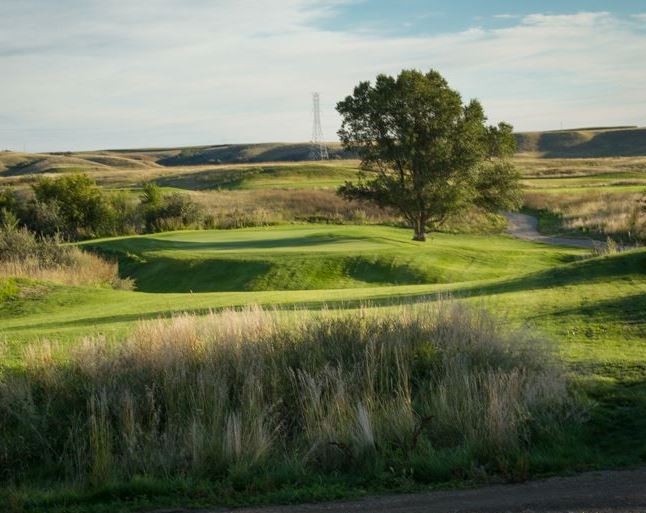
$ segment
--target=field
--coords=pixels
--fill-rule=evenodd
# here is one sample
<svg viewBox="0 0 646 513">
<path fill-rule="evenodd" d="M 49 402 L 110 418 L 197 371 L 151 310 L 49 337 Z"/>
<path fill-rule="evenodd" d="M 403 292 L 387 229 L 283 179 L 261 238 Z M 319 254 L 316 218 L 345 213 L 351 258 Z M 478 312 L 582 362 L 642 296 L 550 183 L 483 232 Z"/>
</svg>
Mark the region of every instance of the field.
<svg viewBox="0 0 646 513">
<path fill-rule="evenodd" d="M 333 190 L 356 175 L 357 161 L 340 159 L 324 163 L 285 162 L 271 163 L 253 162 L 279 150 L 271 146 L 251 150 L 197 149 L 129 151 L 47 156 L 0 154 L 0 187 L 11 185 L 26 194 L 30 184 L 40 176 L 83 170 L 103 187 L 137 197 L 144 182 L 154 180 L 166 191 L 185 191 L 219 217 L 230 216 L 232 229 L 171 232 L 83 241 L 79 246 L 119 262 L 120 276 L 134 280 L 136 290 L 119 290 L 98 286 L 79 286 L 27 278 L 0 278 L 0 332 L 4 341 L 4 372 L 20 372 L 41 360 L 62 373 L 85 336 L 114 347 L 145 328 L 139 323 L 188 314 L 211 320 L 210 313 L 260 304 L 278 318 L 348 315 L 359 318 L 367 308 L 376 315 L 400 317 L 412 307 L 456 302 L 495 313 L 496 323 L 552 342 L 573 391 L 583 405 L 582 425 L 564 447 L 532 452 L 528 460 L 490 473 L 512 479 L 530 475 L 637 464 L 646 461 L 646 250 L 638 248 L 598 257 L 586 250 L 521 241 L 503 233 L 499 218 L 434 233 L 426 244 L 413 243 L 408 229 L 400 227 L 398 217 L 364 205 L 344 203 Z M 526 211 L 538 215 L 544 232 L 639 242 L 646 239 L 646 224 L 641 203 L 646 185 L 646 157 L 636 156 L 549 158 L 527 146 L 533 153 L 518 154 L 515 160 L 523 175 Z M 226 490 L 213 494 L 203 482 L 134 479 L 130 484 L 106 483 L 92 490 L 53 486 L 51 494 L 18 487 L 3 494 L 27 511 L 85 507 L 99 511 L 107 504 L 124 504 L 128 507 L 163 505 L 300 501 L 362 494 L 371 491 L 418 489 L 423 484 L 403 471 L 395 477 L 387 472 L 347 483 L 344 474 L 321 474 L 304 483 L 302 475 L 272 474 L 274 481 L 255 488 L 246 485 L 249 475 L 230 474 Z M 431 483 L 459 483 L 479 479 L 472 469 L 466 473 L 454 454 L 449 459 L 460 471 L 444 473 Z"/>
</svg>

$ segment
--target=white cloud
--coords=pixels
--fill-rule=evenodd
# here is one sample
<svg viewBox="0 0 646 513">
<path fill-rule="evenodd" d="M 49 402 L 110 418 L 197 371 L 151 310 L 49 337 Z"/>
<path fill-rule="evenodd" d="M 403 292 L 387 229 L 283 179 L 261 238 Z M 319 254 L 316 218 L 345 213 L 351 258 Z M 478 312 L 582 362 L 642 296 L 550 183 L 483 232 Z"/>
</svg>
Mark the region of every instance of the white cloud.
<svg viewBox="0 0 646 513">
<path fill-rule="evenodd" d="M 429 36 L 380 36 L 373 32 L 324 30 L 316 27 L 320 18 L 332 16 L 341 1 L 285 0 L 269 3 L 258 0 L 156 0 L 142 4 L 117 0 L 98 2 L 67 1 L 68 10 L 53 2 L 5 0 L 0 8 L 0 54 L 2 113 L 15 124 L 0 127 L 0 147 L 21 147 L 23 140 L 33 150 L 77 148 L 195 144 L 252 141 L 305 140 L 310 136 L 310 91 L 321 90 L 325 133 L 331 139 L 339 125 L 333 104 L 348 93 L 359 80 L 372 79 L 379 72 L 396 73 L 403 67 L 438 68 L 465 97 L 480 97 L 493 122 L 504 118 L 522 129 L 541 129 L 584 124 L 639 123 L 639 108 L 645 113 L 642 85 L 646 80 L 646 71 L 640 64 L 646 51 L 646 39 L 637 22 L 620 19 L 608 13 L 582 13 L 555 16 L 540 14 L 523 17 L 514 26 L 498 29 L 476 28 L 458 33 Z"/>
</svg>

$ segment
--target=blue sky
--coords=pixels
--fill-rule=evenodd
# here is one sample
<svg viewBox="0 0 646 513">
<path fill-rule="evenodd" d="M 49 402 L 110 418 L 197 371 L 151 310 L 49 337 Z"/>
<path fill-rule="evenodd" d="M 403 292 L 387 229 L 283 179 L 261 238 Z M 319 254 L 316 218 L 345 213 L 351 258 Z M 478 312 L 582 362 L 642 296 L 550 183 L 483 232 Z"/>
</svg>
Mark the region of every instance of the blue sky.
<svg viewBox="0 0 646 513">
<path fill-rule="evenodd" d="M 308 140 L 311 132 L 311 91 L 320 91 L 324 134 L 333 141 L 340 121 L 333 108 L 361 80 L 371 80 L 379 73 L 395 74 L 403 68 L 438 69 L 466 99 L 478 97 L 493 123 L 504 119 L 522 131 L 593 125 L 646 124 L 646 65 L 646 2 L 635 0 L 460 1 L 414 0 L 149 0 L 141 3 L 122 0 L 2 0 L 0 11 L 0 149 L 39 151 Z"/>
<path fill-rule="evenodd" d="M 372 30 L 383 33 L 405 35 L 430 35 L 443 32 L 463 31 L 475 26 L 492 27 L 513 26 L 520 18 L 534 13 L 551 14 L 569 14 L 581 12 L 592 12 L 609 11 L 618 15 L 626 16 L 646 11 L 646 6 L 644 0 L 619 0 L 614 2 L 606 0 L 466 0 L 357 0 L 338 7 L 334 16 L 321 26 L 331 30 Z"/>
</svg>

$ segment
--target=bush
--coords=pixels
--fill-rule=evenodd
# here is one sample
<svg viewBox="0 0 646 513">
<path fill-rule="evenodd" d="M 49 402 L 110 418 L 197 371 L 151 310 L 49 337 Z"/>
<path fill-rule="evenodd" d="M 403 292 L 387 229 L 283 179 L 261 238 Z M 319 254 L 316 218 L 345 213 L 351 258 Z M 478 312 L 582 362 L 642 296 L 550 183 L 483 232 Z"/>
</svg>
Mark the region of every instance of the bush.
<svg viewBox="0 0 646 513">
<path fill-rule="evenodd" d="M 102 339 L 86 340 L 59 359 L 56 347 L 42 344 L 25 352 L 24 367 L 3 373 L 0 381 L 0 474 L 6 480 L 34 476 L 72 479 L 95 484 L 138 476 L 185 476 L 218 478 L 234 473 L 251 485 L 255 476 L 296 461 L 310 472 L 335 471 L 370 474 L 386 467 L 399 476 L 416 468 L 423 480 L 435 475 L 470 475 L 471 471 L 497 473 L 502 467 L 513 474 L 514 462 L 523 462 L 517 470 L 526 471 L 527 455 L 538 442 L 554 443 L 576 410 L 568 394 L 564 373 L 542 341 L 525 333 L 503 330 L 498 321 L 485 313 L 450 304 L 428 304 L 388 311 L 364 310 L 353 315 L 331 312 L 315 315 L 269 313 L 256 308 L 197 317 L 189 315 L 139 324 L 130 337 L 115 346 Z"/>
<path fill-rule="evenodd" d="M 33 220 L 29 223 L 41 233 L 49 233 L 54 228 L 65 236 L 74 239 L 110 234 L 114 225 L 114 212 L 105 196 L 92 179 L 84 174 L 70 174 L 55 179 L 49 178 L 42 178 L 32 186 L 36 198 L 36 202 L 33 209 Z M 44 210 L 56 212 L 55 222 L 45 223 L 46 228 L 38 226 L 38 210 Z"/>
<path fill-rule="evenodd" d="M 195 229 L 204 227 L 205 213 L 204 208 L 193 200 L 188 194 L 174 193 L 163 195 L 159 186 L 153 183 L 144 184 L 141 205 L 147 231 L 154 232 L 192 228 Z"/>
<path fill-rule="evenodd" d="M 112 235 L 130 235 L 144 232 L 145 223 L 139 203 L 123 191 L 110 193 L 107 197 L 110 206 L 114 213 L 113 218 Z"/>
</svg>

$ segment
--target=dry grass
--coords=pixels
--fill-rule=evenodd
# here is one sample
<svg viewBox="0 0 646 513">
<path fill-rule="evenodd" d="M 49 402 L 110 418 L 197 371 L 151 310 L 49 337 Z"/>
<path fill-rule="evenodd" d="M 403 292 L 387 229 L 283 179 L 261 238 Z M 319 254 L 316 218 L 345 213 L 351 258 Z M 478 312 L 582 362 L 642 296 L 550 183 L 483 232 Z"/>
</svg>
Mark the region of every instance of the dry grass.
<svg viewBox="0 0 646 513">
<path fill-rule="evenodd" d="M 525 178 L 562 178 L 585 177 L 594 174 L 600 174 L 641 173 L 646 167 L 646 157 L 617 157 L 595 158 L 542 158 L 537 155 L 521 154 L 514 157 L 514 163 L 521 171 Z"/>
<path fill-rule="evenodd" d="M 119 278 L 118 263 L 108 261 L 92 253 L 86 252 L 75 246 L 62 244 L 58 238 L 40 238 L 25 229 L 5 224 L 0 227 L 0 278 L 22 278 L 46 281 L 68 285 L 110 286 L 114 288 L 133 289 L 132 280 Z"/>
<path fill-rule="evenodd" d="M 392 222 L 399 221 L 397 216 L 371 205 L 345 201 L 332 190 L 312 189 L 288 190 L 269 190 L 230 191 L 199 193 L 193 193 L 195 199 L 204 205 L 212 217 L 214 227 L 223 228 L 277 224 L 284 222 L 294 221 L 371 223 Z"/>
<path fill-rule="evenodd" d="M 565 193 L 561 194 L 553 193 L 537 193 L 527 192 L 525 198 L 525 205 L 531 209 L 547 210 L 559 216 L 561 228 L 572 231 L 581 231 L 625 241 L 646 241 L 646 199 L 644 194 L 630 193 L 620 195 L 612 193 L 594 192 L 579 193 L 575 195 Z"/>
<path fill-rule="evenodd" d="M 44 264 L 36 258 L 29 258 L 21 260 L 0 261 L 0 278 L 23 278 L 46 281 L 61 284 L 79 286 L 107 286 L 129 290 L 133 288 L 132 282 L 119 277 L 117 262 L 109 262 L 102 258 L 74 247 L 69 249 L 69 259 L 67 263 L 51 264 Z"/>
<path fill-rule="evenodd" d="M 317 222 L 339 224 L 347 223 L 356 224 L 386 224 L 398 226 L 407 226 L 406 222 L 397 214 L 368 203 L 344 200 L 334 190 L 324 189 L 260 189 L 245 191 L 226 191 L 192 192 L 193 198 L 205 207 L 208 213 L 206 227 L 223 229 L 273 225 L 292 222 Z M 505 226 L 504 218 L 498 215 L 485 213 L 472 209 L 450 219 L 441 227 L 441 231 L 471 233 L 497 233 L 503 230 Z"/>
<path fill-rule="evenodd" d="M 365 310 L 349 315 L 334 311 L 308 316 L 301 313 L 279 314 L 253 308 L 198 317 L 187 315 L 140 324 L 128 339 L 113 345 L 102 339 L 85 340 L 70 352 L 61 353 L 53 344 L 41 344 L 25 351 L 23 368 L 3 373 L 0 384 L 0 475 L 6 478 L 37 475 L 96 483 L 135 476 L 224 476 L 237 469 L 268 473 L 279 466 L 294 465 L 320 471 L 387 467 L 433 473 L 458 449 L 465 457 L 448 466 L 468 473 L 477 466 L 495 471 L 508 461 L 523 461 L 522 455 L 543 435 L 556 436 L 571 405 L 564 374 L 542 341 L 523 332 L 509 332 L 487 314 L 455 304 L 427 304 L 388 311 Z"/>
</svg>

